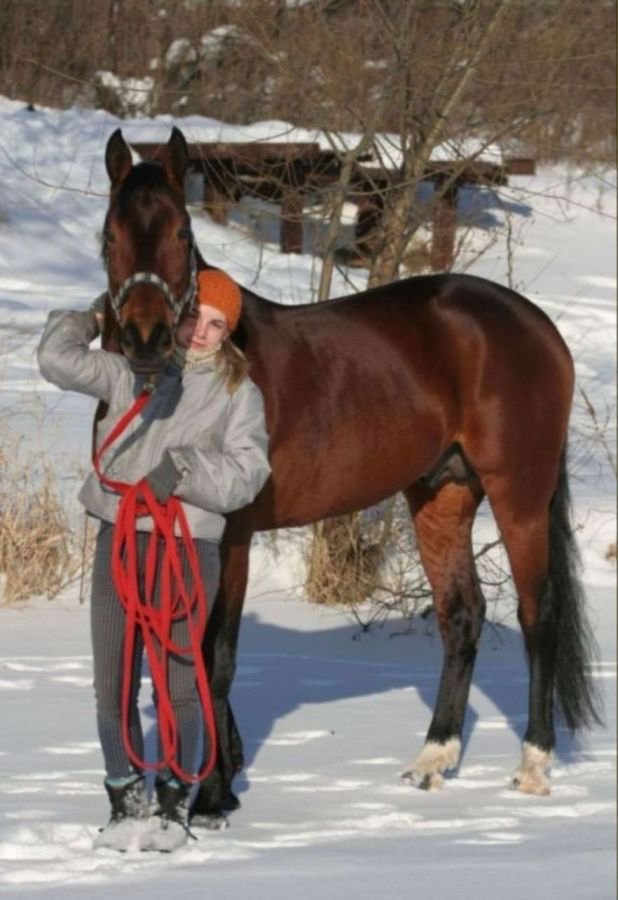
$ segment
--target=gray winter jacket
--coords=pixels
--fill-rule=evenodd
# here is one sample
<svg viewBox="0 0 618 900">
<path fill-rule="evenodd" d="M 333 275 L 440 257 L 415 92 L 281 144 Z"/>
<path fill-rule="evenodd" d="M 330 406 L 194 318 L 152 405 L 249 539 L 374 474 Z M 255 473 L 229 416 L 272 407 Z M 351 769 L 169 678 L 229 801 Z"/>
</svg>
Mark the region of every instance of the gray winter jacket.
<svg viewBox="0 0 618 900">
<path fill-rule="evenodd" d="M 193 538 L 219 541 L 225 526 L 223 515 L 251 503 L 270 474 L 262 393 L 247 377 L 234 394 L 230 394 L 212 363 L 208 362 L 182 375 L 176 364 L 169 363 L 158 378 L 152 397 L 142 412 L 104 455 L 102 469 L 111 479 L 134 483 L 149 473 L 167 451 L 182 477 L 174 493 L 181 499 Z M 110 406 L 106 416 L 97 426 L 98 446 L 141 392 L 145 379 L 132 373 L 125 358 L 119 354 L 89 348 L 89 344 L 98 332 L 93 312 L 55 312 L 51 312 L 37 352 L 42 376 L 62 389 L 78 391 L 104 401 Z M 103 520 L 115 522 L 119 499 L 118 494 L 101 485 L 94 471 L 86 480 L 78 497 L 89 513 Z M 152 531 L 150 516 L 138 519 L 139 530 Z"/>
</svg>

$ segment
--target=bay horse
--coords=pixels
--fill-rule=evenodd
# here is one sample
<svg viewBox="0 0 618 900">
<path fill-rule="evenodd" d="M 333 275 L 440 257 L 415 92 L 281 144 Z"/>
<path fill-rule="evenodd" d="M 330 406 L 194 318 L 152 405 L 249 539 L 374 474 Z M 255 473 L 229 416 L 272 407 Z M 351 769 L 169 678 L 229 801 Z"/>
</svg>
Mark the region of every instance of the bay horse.
<svg viewBox="0 0 618 900">
<path fill-rule="evenodd" d="M 258 531 L 305 524 L 366 508 L 402 491 L 408 502 L 423 567 L 430 583 L 443 646 L 443 663 L 436 703 L 423 748 L 404 774 L 413 783 L 425 789 L 440 787 L 445 771 L 458 767 L 463 723 L 486 606 L 473 559 L 471 532 L 479 502 L 487 496 L 509 558 L 529 665 L 529 718 L 514 786 L 525 793 L 549 794 L 548 770 L 555 742 L 554 705 L 572 732 L 600 720 L 598 699 L 588 668 L 596 647 L 586 617 L 569 510 L 566 446 L 575 370 L 565 343 L 548 317 L 523 296 L 489 281 L 458 273 L 415 277 L 323 303 L 294 306 L 275 304 L 243 288 L 243 319 L 233 338 L 249 359 L 251 376 L 264 394 L 273 474 L 251 506 L 229 515 L 221 547 L 222 577 L 204 645 L 215 701 L 218 732 L 218 768 L 200 786 L 192 810 L 193 820 L 218 828 L 237 804 L 231 781 L 243 764 L 242 743 L 229 702 L 253 534 Z M 102 240 L 108 279 L 108 302 L 103 347 L 124 353 L 135 373 L 158 372 L 172 350 L 174 326 L 191 290 L 196 268 L 208 267 L 194 245 L 182 187 L 189 155 L 183 134 L 175 127 L 157 162 L 134 163 L 119 128 L 108 141 L 105 158 L 112 189 Z"/>
</svg>

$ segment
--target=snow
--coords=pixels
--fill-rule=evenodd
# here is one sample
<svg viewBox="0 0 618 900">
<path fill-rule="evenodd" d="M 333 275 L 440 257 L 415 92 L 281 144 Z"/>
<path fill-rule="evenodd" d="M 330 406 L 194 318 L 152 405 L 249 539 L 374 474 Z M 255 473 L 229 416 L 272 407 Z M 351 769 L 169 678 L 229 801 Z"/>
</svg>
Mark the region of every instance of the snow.
<svg viewBox="0 0 618 900">
<path fill-rule="evenodd" d="M 105 121 L 109 129 L 113 121 L 120 127 L 129 143 L 166 141 L 172 124 L 179 127 L 190 142 L 220 142 L 317 143 L 322 150 L 352 151 L 361 142 L 361 135 L 354 132 L 326 132 L 298 127 L 281 120 L 268 120 L 242 125 L 232 125 L 202 116 L 173 117 L 165 114 L 154 118 L 140 117 L 140 112 L 146 115 L 153 79 L 121 79 L 109 72 L 101 72 L 102 84 L 116 91 L 127 113 L 131 112 L 138 117 L 119 120 L 101 110 L 96 111 L 73 109 L 61 111 L 39 109 L 37 119 L 28 126 L 24 120 L 25 112 L 22 104 L 0 98 L 0 111 L 14 110 L 14 115 L 9 115 L 12 124 L 21 124 L 20 134 L 31 134 L 42 127 L 40 119 L 43 115 L 50 126 L 53 121 L 56 138 L 73 135 L 72 149 L 80 148 L 80 155 L 85 163 L 83 142 L 77 140 L 86 119 Z M 436 147 L 431 158 L 435 161 L 474 158 L 496 164 L 502 163 L 503 155 L 499 146 L 476 139 L 449 140 Z M 384 168 L 398 168 L 402 161 L 401 141 L 398 135 L 385 133 L 374 136 L 372 156 L 363 164 L 374 167 L 379 159 Z M 179 40 L 170 46 L 168 64 L 194 61 L 190 42 Z M 236 32 L 228 28 L 215 30 L 201 39 L 203 50 L 207 49 L 211 40 L 218 41 L 235 36 Z M 22 150 L 36 159 L 42 148 L 37 147 L 34 155 L 32 145 L 26 144 Z M 56 142 L 46 149 L 52 152 L 60 152 L 63 142 Z M 96 160 L 87 160 L 92 165 L 102 165 L 103 159 L 99 152 Z M 2 140 L 6 151 L 12 143 L 8 135 Z M 72 180 L 72 189 L 83 189 L 85 185 Z M 73 152 L 69 154 L 64 163 L 73 161 Z M 106 188 L 104 179 L 99 185 L 104 192 Z M 42 172 L 40 163 L 35 168 Z"/>
<path fill-rule="evenodd" d="M 227 25 L 218 27 L 200 37 L 200 46 L 202 57 L 205 59 L 217 57 L 230 41 L 245 42 L 249 40 L 249 36 L 241 29 L 232 25 Z"/>
<path fill-rule="evenodd" d="M 187 63 L 185 62 L 193 63 L 197 62 L 197 53 L 188 38 L 180 38 L 175 40 L 170 44 L 165 56 L 165 64 L 168 68 L 178 64 Z"/>
<path fill-rule="evenodd" d="M 479 225 L 470 232 L 463 266 L 489 244 L 468 270 L 515 286 L 544 308 L 557 323 L 576 356 L 579 382 L 606 431 L 590 445 L 593 424 L 579 393 L 573 417 L 573 492 L 590 612 L 602 652 L 594 674 L 605 694 L 607 724 L 574 740 L 559 730 L 550 797 L 530 797 L 508 790 L 526 724 L 527 673 L 520 634 L 508 603 L 484 633 L 467 715 L 460 770 L 439 792 L 415 791 L 399 777 L 421 748 L 436 694 L 441 654 L 438 637 L 425 621 L 410 625 L 395 618 L 364 635 L 345 612 L 312 606 L 302 600 L 302 570 L 294 543 L 275 559 L 264 541 L 254 546 L 249 596 L 243 623 L 233 701 L 245 742 L 248 766 L 235 782 L 242 804 L 223 833 L 196 832 L 197 841 L 169 856 L 92 850 L 92 841 L 108 813 L 95 726 L 87 603 L 80 606 L 75 585 L 51 603 L 38 597 L 18 607 L 0 607 L 0 707 L 3 727 L 0 742 L 0 889 L 13 898 L 109 898 L 122 891 L 135 898 L 198 897 L 289 899 L 334 898 L 481 896 L 494 889 L 506 900 L 538 895 L 550 900 L 615 897 L 616 655 L 616 570 L 604 554 L 616 535 L 615 486 L 605 448 L 615 448 L 616 359 L 615 172 L 570 171 L 558 166 L 512 180 L 497 198 L 486 190 L 464 191 L 461 214 L 474 210 Z M 98 235 L 106 206 L 105 140 L 119 124 L 129 140 L 166 139 L 172 119 L 119 121 L 100 110 L 25 110 L 21 104 L 0 98 L 0 172 L 0 413 L 58 466 L 63 494 L 73 497 L 88 461 L 93 401 L 51 389 L 38 375 L 34 352 L 48 309 L 83 307 L 105 286 Z M 282 256 L 274 241 L 257 246 L 247 221 L 237 214 L 229 228 L 213 225 L 197 206 L 191 209 L 197 240 L 206 257 L 267 298 L 303 303 L 314 296 L 320 267 L 310 254 Z M 192 140 L 291 139 L 283 122 L 240 127 L 194 117 L 176 122 Z M 337 273 L 334 294 L 362 286 L 366 272 Z M 154 722 L 147 688 L 141 698 L 150 747 Z M 487 516 L 480 518 L 476 538 L 484 541 L 491 526 Z"/>
<path fill-rule="evenodd" d="M 148 114 L 150 107 L 151 95 L 154 88 L 154 79 L 150 76 L 143 78 L 120 78 L 112 72 L 107 70 L 100 70 L 95 72 L 94 79 L 96 85 L 107 89 L 116 94 L 121 102 L 124 111 L 135 115 L 142 114 Z"/>
</svg>

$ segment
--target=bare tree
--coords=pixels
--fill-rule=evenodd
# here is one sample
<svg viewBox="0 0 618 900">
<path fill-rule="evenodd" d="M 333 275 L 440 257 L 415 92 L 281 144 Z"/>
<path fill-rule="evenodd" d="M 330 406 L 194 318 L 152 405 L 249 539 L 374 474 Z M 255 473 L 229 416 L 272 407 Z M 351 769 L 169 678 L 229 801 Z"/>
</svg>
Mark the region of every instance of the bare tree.
<svg viewBox="0 0 618 900">
<path fill-rule="evenodd" d="M 91 96 L 96 71 L 110 70 L 120 78 L 153 78 L 153 112 L 200 113 L 234 122 L 273 118 L 332 131 L 385 132 L 408 136 L 406 145 L 418 156 L 435 126 L 450 138 L 471 125 L 495 132 L 514 125 L 538 158 L 577 157 L 615 159 L 615 0 L 544 0 L 317 0 L 295 5 L 279 0 L 210 1 L 178 0 L 89 0 L 4 0 L 0 7 L 0 93 L 32 102 L 60 105 Z M 447 108 L 460 83 L 457 103 Z M 483 52 L 478 52 L 484 33 L 488 34 Z M 435 119 L 446 109 L 448 121 Z"/>
</svg>

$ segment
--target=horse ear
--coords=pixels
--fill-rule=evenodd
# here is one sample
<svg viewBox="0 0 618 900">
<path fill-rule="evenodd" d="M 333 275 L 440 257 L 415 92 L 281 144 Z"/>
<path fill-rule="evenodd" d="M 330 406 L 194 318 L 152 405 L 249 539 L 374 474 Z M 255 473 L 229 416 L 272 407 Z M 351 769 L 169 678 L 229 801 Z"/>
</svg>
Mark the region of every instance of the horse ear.
<svg viewBox="0 0 618 900">
<path fill-rule="evenodd" d="M 182 132 L 176 126 L 172 130 L 170 138 L 164 150 L 162 157 L 162 165 L 168 181 L 179 189 L 184 191 L 184 178 L 189 162 L 189 153 L 186 140 Z"/>
<path fill-rule="evenodd" d="M 130 150 L 122 135 L 121 129 L 117 128 L 109 139 L 106 148 L 105 157 L 106 169 L 112 185 L 114 187 L 121 183 L 129 173 L 132 167 L 132 159 Z"/>
</svg>

